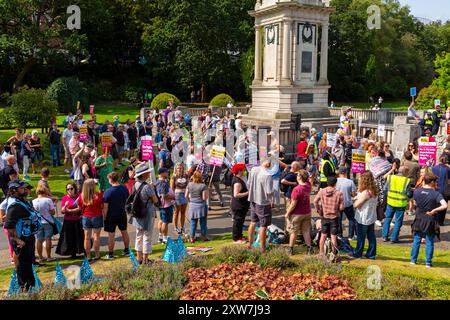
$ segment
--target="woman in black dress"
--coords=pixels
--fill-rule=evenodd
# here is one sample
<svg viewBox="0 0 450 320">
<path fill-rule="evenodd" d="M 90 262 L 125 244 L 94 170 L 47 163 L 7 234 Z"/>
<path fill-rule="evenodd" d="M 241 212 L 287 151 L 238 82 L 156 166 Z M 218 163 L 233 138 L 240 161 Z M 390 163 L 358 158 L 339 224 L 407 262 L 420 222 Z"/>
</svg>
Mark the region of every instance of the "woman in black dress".
<svg viewBox="0 0 450 320">
<path fill-rule="evenodd" d="M 61 211 L 64 215 L 63 225 L 56 250 L 56 253 L 62 256 L 70 256 L 75 259 L 77 254 L 84 254 L 84 234 L 81 223 L 81 212 L 79 208 L 78 209 L 76 203 L 78 196 L 77 187 L 75 183 L 68 183 L 66 186 L 66 190 L 67 194 L 61 199 Z"/>
</svg>

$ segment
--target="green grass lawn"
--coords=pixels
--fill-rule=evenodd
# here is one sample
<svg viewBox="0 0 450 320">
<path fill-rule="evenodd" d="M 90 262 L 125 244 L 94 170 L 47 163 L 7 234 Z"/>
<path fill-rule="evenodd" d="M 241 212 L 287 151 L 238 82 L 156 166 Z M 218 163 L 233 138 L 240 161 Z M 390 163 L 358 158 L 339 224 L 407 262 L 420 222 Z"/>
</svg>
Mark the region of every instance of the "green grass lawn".
<svg viewBox="0 0 450 320">
<path fill-rule="evenodd" d="M 385 109 L 389 109 L 399 111 L 405 111 L 408 109 L 410 102 L 405 100 L 401 100 L 403 101 L 387 101 L 383 102 L 383 108 Z M 352 106 L 357 109 L 368 109 L 372 106 L 367 102 L 337 102 L 336 105 L 337 108 L 341 108 L 343 106 Z"/>
</svg>

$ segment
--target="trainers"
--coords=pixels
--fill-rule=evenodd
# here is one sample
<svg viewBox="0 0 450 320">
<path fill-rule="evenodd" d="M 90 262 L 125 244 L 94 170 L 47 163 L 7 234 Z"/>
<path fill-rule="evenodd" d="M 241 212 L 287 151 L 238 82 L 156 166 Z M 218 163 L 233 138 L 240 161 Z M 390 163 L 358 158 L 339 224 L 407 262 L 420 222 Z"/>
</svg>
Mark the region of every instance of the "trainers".
<svg viewBox="0 0 450 320">
<path fill-rule="evenodd" d="M 413 261 L 411 261 L 410 264 L 413 265 L 417 265 L 417 263 Z"/>
<path fill-rule="evenodd" d="M 71 172 L 67 169 L 66 169 L 63 171 L 67 174 L 69 174 Z"/>
<path fill-rule="evenodd" d="M 130 252 L 129 249 L 127 250 L 123 250 L 123 251 L 122 255 L 125 256 L 130 256 Z"/>
<path fill-rule="evenodd" d="M 310 255 L 314 255 L 314 248 L 311 246 L 307 248 L 307 254 Z"/>
<path fill-rule="evenodd" d="M 181 234 L 181 229 L 178 227 L 177 226 L 174 230 L 175 233 L 179 235 Z"/>
<path fill-rule="evenodd" d="M 288 247 L 287 251 L 288 255 L 292 256 L 294 254 L 293 251 L 293 247 Z"/>
<path fill-rule="evenodd" d="M 395 223 L 391 222 L 390 225 L 392 227 L 396 226 L 395 225 Z"/>
<path fill-rule="evenodd" d="M 158 238 L 158 242 L 161 243 L 163 243 L 163 236 L 160 234 Z"/>
<path fill-rule="evenodd" d="M 106 260 L 113 260 L 114 258 L 114 256 L 110 254 L 107 254 L 105 257 Z"/>
<path fill-rule="evenodd" d="M 426 244 L 426 240 L 423 238 L 422 237 L 421 244 Z"/>
<path fill-rule="evenodd" d="M 426 268 L 432 268 L 432 264 L 426 264 Z"/>
<path fill-rule="evenodd" d="M 383 238 L 382 241 L 384 242 L 388 242 L 389 240 L 389 238 Z"/>
<path fill-rule="evenodd" d="M 379 227 L 382 227 L 382 224 L 380 220 L 376 220 L 375 224 Z"/>
</svg>

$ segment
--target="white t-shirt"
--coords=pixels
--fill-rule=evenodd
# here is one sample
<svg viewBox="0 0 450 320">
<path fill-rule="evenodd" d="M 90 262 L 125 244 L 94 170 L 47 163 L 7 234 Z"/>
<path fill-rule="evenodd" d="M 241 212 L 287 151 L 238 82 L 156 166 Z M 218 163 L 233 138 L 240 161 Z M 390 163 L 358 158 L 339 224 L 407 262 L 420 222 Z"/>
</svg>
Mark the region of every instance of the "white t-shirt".
<svg viewBox="0 0 450 320">
<path fill-rule="evenodd" d="M 242 130 L 241 123 L 241 119 L 237 119 L 236 118 L 235 123 L 236 130 L 240 130 L 238 129 Z"/>
<path fill-rule="evenodd" d="M 187 157 L 186 163 L 187 169 L 188 170 L 189 170 L 197 164 L 197 159 L 196 159 L 194 154 L 189 154 Z"/>
<path fill-rule="evenodd" d="M 41 219 L 41 223 L 44 224 L 48 224 L 47 220 L 51 222 L 53 222 L 53 218 L 51 214 L 50 215 L 50 211 L 55 209 L 54 203 L 53 202 L 50 198 L 42 197 L 43 198 L 38 198 L 33 200 L 32 202 L 35 209 L 36 210 L 40 213 L 43 218 Z"/>
<path fill-rule="evenodd" d="M 69 146 L 70 141 L 73 135 L 73 130 L 71 129 L 65 128 L 67 129 L 64 129 L 62 137 L 64 139 L 66 147 L 67 146 Z"/>
</svg>

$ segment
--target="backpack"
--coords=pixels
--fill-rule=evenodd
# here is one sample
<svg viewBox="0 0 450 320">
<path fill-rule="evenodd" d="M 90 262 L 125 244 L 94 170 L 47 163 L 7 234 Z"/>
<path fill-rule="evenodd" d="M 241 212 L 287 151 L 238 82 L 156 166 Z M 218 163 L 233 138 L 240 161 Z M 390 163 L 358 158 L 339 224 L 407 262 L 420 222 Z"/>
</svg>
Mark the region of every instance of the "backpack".
<svg viewBox="0 0 450 320">
<path fill-rule="evenodd" d="M 229 168 L 228 167 L 225 171 L 222 181 L 222 183 L 226 186 L 231 186 L 232 184 L 233 174 Z"/>
<path fill-rule="evenodd" d="M 281 182 L 287 175 L 290 171 L 291 169 L 289 165 L 282 173 L 280 179 L 280 185 L 279 183 L 280 190 L 281 192 L 286 193 L 288 191 L 289 187 L 289 186 L 282 183 Z"/>
<path fill-rule="evenodd" d="M 273 244 L 278 245 L 286 243 L 287 238 L 285 232 L 274 224 L 271 224 L 267 229 L 268 234 L 269 242 Z"/>
<path fill-rule="evenodd" d="M 143 188 L 146 184 L 145 182 L 141 184 L 137 191 L 134 186 L 132 194 L 127 198 L 127 199 L 125 207 L 125 210 L 127 214 L 135 218 L 142 218 L 146 215 L 144 214 L 143 213 L 143 209 L 142 204 L 139 198 L 139 196 Z M 146 207 L 149 200 L 147 200 L 147 202 L 145 206 Z"/>
</svg>

